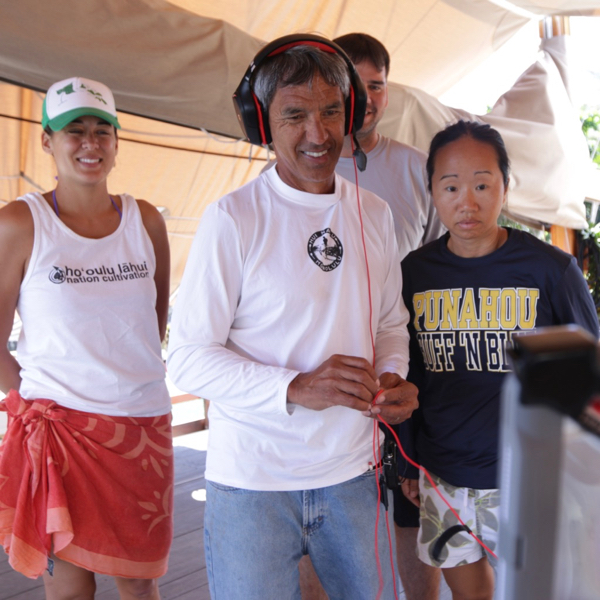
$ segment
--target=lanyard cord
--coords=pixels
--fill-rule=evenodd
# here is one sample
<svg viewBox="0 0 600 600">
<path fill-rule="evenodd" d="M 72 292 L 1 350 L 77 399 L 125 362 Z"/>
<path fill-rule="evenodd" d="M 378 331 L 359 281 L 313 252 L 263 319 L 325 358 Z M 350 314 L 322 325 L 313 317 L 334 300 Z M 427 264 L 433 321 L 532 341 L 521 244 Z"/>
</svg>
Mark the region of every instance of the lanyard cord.
<svg viewBox="0 0 600 600">
<path fill-rule="evenodd" d="M 60 218 L 59 210 L 56 195 L 56 189 L 52 190 L 52 195 L 54 210 L 58 218 L 59 217 Z M 111 195 L 109 193 L 109 198 L 113 206 L 118 213 L 120 218 L 121 221 L 122 219 L 122 212 L 121 210 L 115 202 Z"/>
</svg>

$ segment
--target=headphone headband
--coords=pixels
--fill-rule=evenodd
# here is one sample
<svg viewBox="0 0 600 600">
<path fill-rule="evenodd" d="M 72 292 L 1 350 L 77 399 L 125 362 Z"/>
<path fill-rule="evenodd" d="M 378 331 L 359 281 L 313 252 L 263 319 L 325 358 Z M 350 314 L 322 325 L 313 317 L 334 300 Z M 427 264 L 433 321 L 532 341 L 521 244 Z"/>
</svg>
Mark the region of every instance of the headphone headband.
<svg viewBox="0 0 600 600">
<path fill-rule="evenodd" d="M 277 48 L 271 52 L 266 56 L 270 57 L 282 53 L 291 48 L 297 46 L 301 45 L 312 46 L 329 53 L 336 53 L 336 50 L 329 45 L 316 41 L 303 39 L 303 40 L 299 42 L 297 41 L 288 43 L 281 46 Z M 287 37 L 293 37 L 292 35 Z"/>
<path fill-rule="evenodd" d="M 345 104 L 345 135 L 357 132 L 362 126 L 366 110 L 367 96 L 364 86 L 352 62 L 342 48 L 335 43 L 323 37 L 309 34 L 294 34 L 279 38 L 268 44 L 256 54 L 233 95 L 234 105 L 239 122 L 246 137 L 250 143 L 261 145 L 269 144 L 272 140 L 269 124 L 268 113 L 268 107 L 263 106 L 253 92 L 253 77 L 255 72 L 267 58 L 283 53 L 291 48 L 298 46 L 313 46 L 325 52 L 339 55 L 347 65 L 350 79 L 350 91 Z"/>
</svg>

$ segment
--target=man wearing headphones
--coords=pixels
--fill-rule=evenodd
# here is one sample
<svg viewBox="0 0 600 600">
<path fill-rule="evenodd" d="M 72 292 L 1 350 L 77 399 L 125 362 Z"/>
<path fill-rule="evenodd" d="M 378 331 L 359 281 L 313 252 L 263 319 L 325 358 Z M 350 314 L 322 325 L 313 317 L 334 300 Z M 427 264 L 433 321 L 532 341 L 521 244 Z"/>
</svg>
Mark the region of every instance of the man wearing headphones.
<svg viewBox="0 0 600 600">
<path fill-rule="evenodd" d="M 415 148 L 385 137 L 377 132 L 377 127 L 383 116 L 388 103 L 387 79 L 390 65 L 390 56 L 383 44 L 373 37 L 363 33 L 352 33 L 334 39 L 352 60 L 366 88 L 368 99 L 365 120 L 356 137 L 367 157 L 366 169 L 358 174 L 358 182 L 361 187 L 375 193 L 389 204 L 394 218 L 395 230 L 401 259 L 422 245 L 438 238 L 444 233 L 445 229 L 438 217 L 427 189 L 426 154 Z M 407 600 L 435 600 L 439 597 L 440 570 L 425 564 L 417 558 L 416 552 L 419 523 L 419 511 L 398 489 L 394 494 L 394 513 L 398 567 Z M 351 182 L 355 180 L 354 162 L 352 156 L 351 138 L 347 136 L 336 171 Z"/>
<path fill-rule="evenodd" d="M 308 553 L 330 599 L 394 598 L 393 583 L 384 517 L 376 520 L 379 504 L 373 452 L 380 442 L 376 416 L 396 424 L 408 418 L 418 403 L 416 387 L 404 381 L 408 365 L 407 313 L 401 298 L 401 276 L 391 213 L 386 203 L 361 189 L 359 208 L 356 187 L 334 173 L 345 135 L 358 129 L 364 116 L 365 93 L 350 61 L 336 44 L 317 36 L 287 36 L 270 44 L 256 56 L 235 94 L 236 107 L 248 139 L 258 144 L 273 143 L 277 158 L 277 166 L 206 208 L 192 247 L 173 316 L 169 347 L 169 372 L 178 387 L 200 397 L 209 397 L 211 426 L 206 469 L 205 551 L 211 596 L 231 600 L 276 600 L 299 597 L 298 561 Z"/>
</svg>

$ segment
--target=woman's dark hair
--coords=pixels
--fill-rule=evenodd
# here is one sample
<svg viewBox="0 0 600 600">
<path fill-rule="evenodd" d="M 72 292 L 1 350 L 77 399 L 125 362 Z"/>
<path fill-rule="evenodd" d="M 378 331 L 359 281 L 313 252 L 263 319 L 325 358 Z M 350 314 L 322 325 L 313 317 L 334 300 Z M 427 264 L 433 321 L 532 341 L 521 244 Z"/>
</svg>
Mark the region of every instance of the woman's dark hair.
<svg viewBox="0 0 600 600">
<path fill-rule="evenodd" d="M 439 150 L 448 144 L 464 137 L 469 137 L 482 143 L 488 144 L 495 149 L 498 159 L 498 165 L 503 177 L 504 185 L 507 188 L 509 180 L 510 163 L 504 142 L 499 132 L 491 127 L 489 124 L 484 124 L 472 121 L 459 120 L 459 121 L 447 127 L 435 135 L 431 142 L 426 167 L 428 179 L 428 188 L 431 193 L 432 189 L 432 180 L 434 169 L 436 155 Z"/>
</svg>

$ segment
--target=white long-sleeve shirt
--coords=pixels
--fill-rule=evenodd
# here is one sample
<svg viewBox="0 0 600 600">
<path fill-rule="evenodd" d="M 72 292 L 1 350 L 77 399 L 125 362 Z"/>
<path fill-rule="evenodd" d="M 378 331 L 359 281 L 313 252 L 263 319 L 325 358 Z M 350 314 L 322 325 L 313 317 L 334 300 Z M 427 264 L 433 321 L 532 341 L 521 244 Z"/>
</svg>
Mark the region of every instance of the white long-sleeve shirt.
<svg viewBox="0 0 600 600">
<path fill-rule="evenodd" d="M 170 333 L 168 368 L 171 377 L 180 389 L 211 400 L 206 478 L 225 485 L 258 490 L 286 490 L 309 489 L 341 483 L 363 473 L 372 459 L 373 421 L 357 411 L 337 406 L 319 412 L 287 403 L 287 387 L 299 372 L 311 371 L 335 353 L 373 359 L 369 322 L 368 282 L 355 186 L 336 175 L 334 194 L 319 195 L 302 192 L 283 183 L 273 168 L 207 208 L 194 239 L 175 308 Z M 371 287 L 372 319 L 377 373 L 396 372 L 404 377 L 408 368 L 407 312 L 401 297 L 401 274 L 392 218 L 388 205 L 370 192 L 360 191 Z"/>
</svg>

